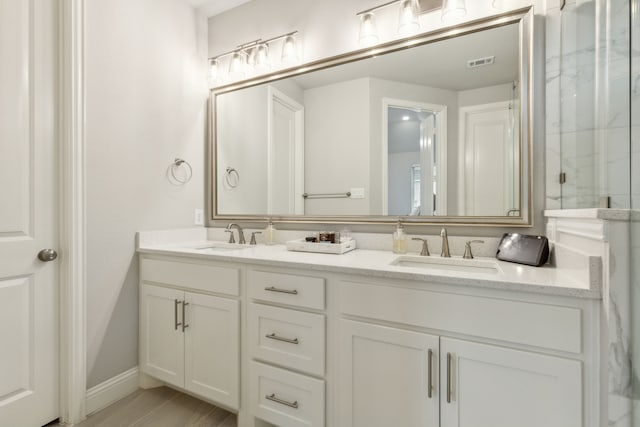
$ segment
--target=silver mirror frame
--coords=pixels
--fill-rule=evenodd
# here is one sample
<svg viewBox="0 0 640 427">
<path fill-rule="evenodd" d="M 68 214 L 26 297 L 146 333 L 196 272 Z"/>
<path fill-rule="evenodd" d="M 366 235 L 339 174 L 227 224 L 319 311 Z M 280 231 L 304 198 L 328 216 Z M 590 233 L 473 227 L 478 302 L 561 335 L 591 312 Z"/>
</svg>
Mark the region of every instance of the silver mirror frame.
<svg viewBox="0 0 640 427">
<path fill-rule="evenodd" d="M 519 23 L 519 40 L 520 52 L 519 65 L 520 85 L 519 89 L 520 109 L 520 168 L 521 172 L 520 187 L 520 216 L 508 217 L 482 216 L 402 216 L 403 223 L 417 225 L 447 225 L 513 227 L 531 227 L 533 223 L 533 176 L 532 148 L 533 138 L 533 35 L 534 25 L 533 8 L 532 6 L 497 15 L 467 22 L 460 25 L 437 30 L 332 57 L 211 89 L 209 99 L 209 109 L 206 182 L 205 187 L 206 198 L 207 226 L 213 226 L 231 221 L 243 221 L 256 223 L 265 222 L 272 218 L 274 222 L 285 223 L 308 223 L 382 225 L 396 223 L 397 216 L 319 216 L 307 215 L 297 216 L 218 214 L 217 209 L 216 178 L 217 174 L 216 143 L 216 96 L 229 92 L 364 59 L 502 26 Z"/>
</svg>

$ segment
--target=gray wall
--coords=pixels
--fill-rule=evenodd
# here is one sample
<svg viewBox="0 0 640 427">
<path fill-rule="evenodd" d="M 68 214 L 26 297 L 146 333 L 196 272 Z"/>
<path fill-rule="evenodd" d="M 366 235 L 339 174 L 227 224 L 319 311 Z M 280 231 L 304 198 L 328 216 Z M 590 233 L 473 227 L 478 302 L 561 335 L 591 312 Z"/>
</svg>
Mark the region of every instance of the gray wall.
<svg viewBox="0 0 640 427">
<path fill-rule="evenodd" d="M 203 183 L 206 89 L 206 18 L 199 19 L 185 2 L 174 0 L 86 0 L 86 118 L 87 244 L 88 388 L 137 365 L 138 313 L 138 266 L 134 245 L 135 232 L 139 230 L 193 226 L 194 209 L 203 207 Z M 180 187 L 171 184 L 166 178 L 167 168 L 175 156 L 189 160 L 193 168 L 193 178 L 188 184 Z"/>
</svg>

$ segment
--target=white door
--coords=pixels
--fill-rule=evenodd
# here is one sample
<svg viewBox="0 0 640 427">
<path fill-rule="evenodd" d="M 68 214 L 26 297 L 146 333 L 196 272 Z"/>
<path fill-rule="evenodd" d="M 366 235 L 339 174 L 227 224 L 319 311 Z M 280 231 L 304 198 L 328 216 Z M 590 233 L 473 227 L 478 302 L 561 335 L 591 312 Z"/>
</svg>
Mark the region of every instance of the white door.
<svg viewBox="0 0 640 427">
<path fill-rule="evenodd" d="M 439 418 L 438 354 L 439 342 L 437 336 L 347 320 L 340 320 L 340 362 L 339 388 L 340 392 L 339 425 L 343 427 L 438 426 Z"/>
<path fill-rule="evenodd" d="M 268 214 L 284 215 L 304 214 L 304 201 L 302 197 L 304 185 L 303 118 L 303 106 L 274 88 L 269 87 L 269 116 L 268 123 L 270 128 L 269 132 L 268 165 Z"/>
<path fill-rule="evenodd" d="M 231 299 L 186 292 L 185 297 L 186 304 L 185 311 L 186 326 L 185 333 L 185 389 L 225 405 L 232 409 L 239 409 L 239 301 Z"/>
<path fill-rule="evenodd" d="M 184 292 L 168 288 L 144 284 L 140 288 L 140 365 L 142 371 L 165 382 L 181 387 L 184 385 L 184 335 L 182 327 Z"/>
<path fill-rule="evenodd" d="M 36 256 L 44 248 L 57 249 L 57 157 L 55 118 L 55 59 L 56 49 L 55 2 L 40 0 L 0 0 L 0 426 L 41 426 L 58 417 L 58 262 L 40 262 Z"/>
<path fill-rule="evenodd" d="M 446 338 L 441 338 L 440 378 L 441 382 L 441 427 L 582 427 L 582 402 L 581 365 L 579 361 Z"/>
<path fill-rule="evenodd" d="M 461 203 L 463 215 L 474 216 L 505 216 L 512 210 L 518 207 L 518 201 L 514 199 L 517 183 L 514 183 L 514 174 L 519 160 L 514 144 L 514 140 L 511 136 L 511 113 L 508 102 L 495 103 L 461 108 L 461 139 L 463 146 L 460 171 L 461 175 Z"/>
</svg>

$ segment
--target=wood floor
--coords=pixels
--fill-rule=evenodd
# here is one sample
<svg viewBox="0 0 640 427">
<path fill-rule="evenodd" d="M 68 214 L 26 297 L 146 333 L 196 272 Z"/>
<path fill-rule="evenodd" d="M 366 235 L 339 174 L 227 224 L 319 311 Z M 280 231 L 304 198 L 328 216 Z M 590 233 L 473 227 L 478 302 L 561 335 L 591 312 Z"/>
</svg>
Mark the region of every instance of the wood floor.
<svg viewBox="0 0 640 427">
<path fill-rule="evenodd" d="M 110 406 L 92 415 L 81 423 L 74 425 L 78 427 L 141 427 L 145 426 L 162 427 L 236 427 L 237 423 L 235 414 L 166 387 L 145 390 L 139 390 Z"/>
</svg>

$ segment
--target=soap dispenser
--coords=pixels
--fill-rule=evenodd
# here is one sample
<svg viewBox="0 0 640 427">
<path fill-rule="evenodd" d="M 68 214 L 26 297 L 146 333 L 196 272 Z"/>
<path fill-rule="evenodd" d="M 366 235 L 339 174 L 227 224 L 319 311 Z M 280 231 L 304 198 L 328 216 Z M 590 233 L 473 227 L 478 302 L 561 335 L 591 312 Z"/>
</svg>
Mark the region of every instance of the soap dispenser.
<svg viewBox="0 0 640 427">
<path fill-rule="evenodd" d="M 275 244 L 276 238 L 276 230 L 274 226 L 271 218 L 270 217 L 268 224 L 264 230 L 264 243 L 267 245 L 271 245 Z"/>
<path fill-rule="evenodd" d="M 393 253 L 400 254 L 406 254 L 408 250 L 408 243 L 407 236 L 404 232 L 400 219 L 398 219 L 397 224 L 397 228 L 393 235 L 393 245 L 392 249 Z"/>
</svg>

